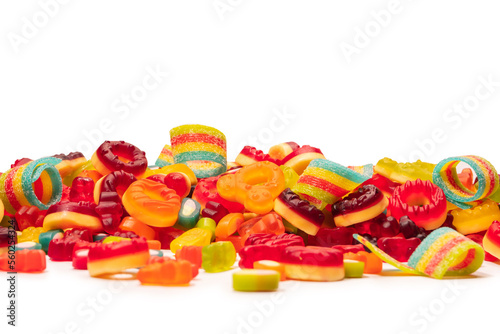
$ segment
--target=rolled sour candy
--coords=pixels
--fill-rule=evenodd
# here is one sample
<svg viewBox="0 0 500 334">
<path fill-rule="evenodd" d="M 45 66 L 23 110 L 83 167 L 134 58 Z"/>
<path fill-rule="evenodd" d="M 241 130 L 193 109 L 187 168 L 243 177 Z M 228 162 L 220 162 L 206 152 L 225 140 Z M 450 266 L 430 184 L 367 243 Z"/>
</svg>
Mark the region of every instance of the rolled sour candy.
<svg viewBox="0 0 500 334">
<path fill-rule="evenodd" d="M 222 132 L 212 127 L 201 125 L 181 125 L 170 130 L 171 142 L 173 158 L 175 163 L 183 163 L 190 167 L 194 172 L 197 178 L 203 178 L 215 176 L 225 172 L 227 168 L 227 158 L 226 137 Z"/>
<path fill-rule="evenodd" d="M 445 159 L 438 163 L 433 172 L 433 183 L 442 188 L 448 201 L 463 209 L 467 209 L 473 207 L 467 203 L 486 198 L 494 194 L 499 189 L 499 178 L 497 172 L 492 164 L 485 159 L 478 156 L 469 155 L 465 156 L 453 157 Z M 468 164 L 475 173 L 478 179 L 477 186 L 477 191 L 473 191 L 467 188 L 460 180 L 456 168 L 461 161 Z"/>
<path fill-rule="evenodd" d="M 434 231 L 426 237 L 409 258 L 407 265 L 396 260 L 372 244 L 360 235 L 355 234 L 354 238 L 368 248 L 381 259 L 406 273 L 418 275 L 424 275 L 441 280 L 445 276 L 462 276 L 471 274 L 481 267 L 485 257 L 485 253 L 482 247 L 468 238 L 452 229 L 446 227 L 442 227 Z"/>
<path fill-rule="evenodd" d="M 170 145 L 165 145 L 162 150 L 158 158 L 155 163 L 156 166 L 160 167 L 160 168 L 165 166 L 174 164 L 174 160 L 172 152 L 172 149 Z"/>
<path fill-rule="evenodd" d="M 50 158 L 42 158 L 17 167 L 11 168 L 0 176 L 0 199 L 3 203 L 8 213 L 13 214 L 23 206 L 35 206 L 42 210 L 47 210 L 51 205 L 60 201 L 62 193 L 62 179 L 55 165 L 61 160 L 59 159 L 48 157 Z"/>
<path fill-rule="evenodd" d="M 331 161 L 324 159 L 313 159 L 299 178 L 292 190 L 322 210 L 328 204 L 333 204 L 369 178 L 369 176 L 357 172 L 351 169 Z"/>
</svg>

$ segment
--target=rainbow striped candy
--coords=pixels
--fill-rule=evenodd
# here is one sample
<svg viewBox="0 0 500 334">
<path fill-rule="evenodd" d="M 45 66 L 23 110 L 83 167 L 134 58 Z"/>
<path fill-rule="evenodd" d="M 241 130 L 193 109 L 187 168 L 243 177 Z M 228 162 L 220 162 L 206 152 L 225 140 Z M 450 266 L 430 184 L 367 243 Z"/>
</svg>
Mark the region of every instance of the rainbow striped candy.
<svg viewBox="0 0 500 334">
<path fill-rule="evenodd" d="M 324 159 L 314 159 L 309 164 L 299 178 L 296 184 L 292 189 L 293 192 L 300 194 L 300 196 L 308 200 L 316 206 L 322 209 L 328 204 L 333 204 L 347 194 L 356 188 L 370 177 L 357 172 L 351 169 L 334 162 Z"/>
<path fill-rule="evenodd" d="M 485 252 L 481 246 L 451 228 L 443 227 L 434 231 L 426 237 L 413 253 L 410 258 L 407 265 L 396 260 L 381 250 L 361 236 L 355 234 L 354 238 L 367 247 L 375 254 L 384 261 L 409 274 L 424 275 L 441 280 L 445 276 L 462 276 L 470 274 L 480 268 L 484 260 Z"/>
<path fill-rule="evenodd" d="M 493 165 L 485 159 L 478 156 L 469 155 L 467 156 L 452 157 L 443 160 L 437 164 L 433 172 L 433 183 L 442 188 L 448 201 L 462 209 L 467 209 L 473 207 L 468 202 L 484 199 L 494 194 L 499 189 L 499 177 Z M 474 170 L 478 179 L 477 188 L 476 193 L 467 188 L 460 182 L 456 168 L 461 161 L 467 164 Z"/>
<path fill-rule="evenodd" d="M 35 160 L 23 165 L 12 168 L 7 171 L 0 176 L 0 198 L 5 206 L 5 209 L 11 214 L 15 214 L 18 209 L 22 206 L 36 206 L 42 210 L 48 209 L 50 205 L 57 203 L 61 199 L 62 193 L 62 179 L 55 165 L 59 163 L 60 159 L 49 157 Z"/>
<path fill-rule="evenodd" d="M 174 160 L 171 147 L 170 145 L 165 145 L 162 150 L 158 158 L 155 163 L 156 166 L 160 167 L 160 168 L 165 166 L 174 164 Z"/>
<path fill-rule="evenodd" d="M 227 158 L 226 137 L 222 132 L 212 127 L 201 125 L 184 125 L 173 128 L 170 132 L 173 158 L 175 163 L 183 163 L 189 166 L 194 172 L 197 178 L 203 178 L 216 176 L 226 171 L 227 167 Z"/>
<path fill-rule="evenodd" d="M 353 170 L 360 174 L 364 175 L 369 178 L 371 178 L 373 175 L 374 168 L 373 164 L 365 164 L 367 165 L 357 166 L 348 166 L 348 168 Z"/>
</svg>

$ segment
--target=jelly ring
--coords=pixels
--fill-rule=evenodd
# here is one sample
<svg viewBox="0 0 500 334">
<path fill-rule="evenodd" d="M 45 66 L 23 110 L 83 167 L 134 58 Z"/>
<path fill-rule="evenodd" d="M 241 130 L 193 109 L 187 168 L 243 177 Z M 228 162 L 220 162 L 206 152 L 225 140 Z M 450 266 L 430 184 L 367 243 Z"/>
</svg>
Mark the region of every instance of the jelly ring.
<svg viewBox="0 0 500 334">
<path fill-rule="evenodd" d="M 122 196 L 123 205 L 129 214 L 136 219 L 149 226 L 162 227 L 166 227 L 173 226 L 177 220 L 181 204 L 180 197 L 176 194 L 174 190 L 170 189 L 165 185 L 148 179 L 142 179 L 131 184 Z"/>
<path fill-rule="evenodd" d="M 146 170 L 148 165 L 145 153 L 135 146 L 124 141 L 106 141 L 99 146 L 92 156 L 91 161 L 96 170 L 103 175 L 106 175 L 114 171 L 122 170 L 135 176 L 141 176 Z"/>
<path fill-rule="evenodd" d="M 62 193 L 62 180 L 60 175 L 53 163 L 58 159 L 52 158 L 42 158 L 17 167 L 12 168 L 4 173 L 0 177 L 0 197 L 7 211 L 11 214 L 15 214 L 22 205 L 35 206 L 42 210 L 46 210 L 53 204 L 57 203 L 61 199 Z"/>
<path fill-rule="evenodd" d="M 170 130 L 172 152 L 175 163 L 183 163 L 190 167 L 194 172 L 197 178 L 203 178 L 216 176 L 225 172 L 227 168 L 227 158 L 226 137 L 222 132 L 212 127 L 201 125 L 181 125 Z"/>
<path fill-rule="evenodd" d="M 445 159 L 438 163 L 433 172 L 433 183 L 442 188 L 448 201 L 462 209 L 466 209 L 472 206 L 466 202 L 471 202 L 489 197 L 497 191 L 499 187 L 499 177 L 493 165 L 485 159 L 478 156 L 470 155 L 466 156 L 453 157 Z M 475 172 L 478 180 L 477 185 L 477 191 L 473 191 L 469 189 L 460 181 L 456 168 L 461 161 L 469 165 L 471 169 Z"/>
<path fill-rule="evenodd" d="M 389 214 L 398 220 L 403 216 L 407 216 L 418 226 L 429 230 L 433 230 L 441 226 L 447 218 L 447 203 L 443 190 L 429 181 L 423 181 L 419 179 L 415 181 L 408 181 L 403 185 L 396 188 L 392 196 L 389 200 L 389 204 L 387 208 Z"/>
<path fill-rule="evenodd" d="M 255 213 L 262 214 L 270 212 L 273 208 L 274 204 L 274 200 L 285 188 L 285 178 L 282 170 L 276 164 L 266 161 L 264 161 L 243 167 L 235 173 L 222 176 L 217 182 L 217 189 L 221 197 L 227 200 L 239 202 L 244 205 L 247 210 Z"/>
<path fill-rule="evenodd" d="M 364 182 L 369 178 L 367 175 L 361 174 L 351 169 L 337 163 L 324 159 L 313 159 L 299 178 L 296 184 L 292 189 L 295 193 L 308 200 L 322 210 L 328 204 L 334 203 Z"/>
</svg>

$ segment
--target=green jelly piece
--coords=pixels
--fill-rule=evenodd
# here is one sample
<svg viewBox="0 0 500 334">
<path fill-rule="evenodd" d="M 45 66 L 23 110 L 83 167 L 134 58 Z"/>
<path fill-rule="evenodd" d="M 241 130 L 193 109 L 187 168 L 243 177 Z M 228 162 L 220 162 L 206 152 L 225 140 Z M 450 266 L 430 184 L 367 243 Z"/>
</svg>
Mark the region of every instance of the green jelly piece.
<svg viewBox="0 0 500 334">
<path fill-rule="evenodd" d="M 215 239 L 215 235 L 216 223 L 213 219 L 205 217 L 203 218 L 202 218 L 197 222 L 196 227 L 199 228 L 211 231 L 212 232 L 212 236 L 211 240 L 213 241 Z"/>
<path fill-rule="evenodd" d="M 236 252 L 234 246 L 231 242 L 227 241 L 223 241 L 219 242 L 216 242 L 209 245 L 203 247 L 202 252 L 202 268 L 207 272 L 213 273 L 226 271 L 231 269 L 234 264 L 236 260 Z"/>
<path fill-rule="evenodd" d="M 196 200 L 189 198 L 184 198 L 181 204 L 181 208 L 178 215 L 178 219 L 176 224 L 181 228 L 186 229 L 190 229 L 195 227 L 200 215 L 201 209 L 201 205 Z"/>
<path fill-rule="evenodd" d="M 355 260 L 345 259 L 344 262 L 345 277 L 348 278 L 360 278 L 363 276 L 364 266 L 364 262 Z"/>
</svg>

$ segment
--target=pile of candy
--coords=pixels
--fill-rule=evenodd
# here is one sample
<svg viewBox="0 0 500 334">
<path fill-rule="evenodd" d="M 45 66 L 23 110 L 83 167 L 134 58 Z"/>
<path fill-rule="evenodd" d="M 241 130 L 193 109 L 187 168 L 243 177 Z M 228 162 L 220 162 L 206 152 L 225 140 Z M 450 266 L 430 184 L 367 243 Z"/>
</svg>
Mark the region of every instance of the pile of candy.
<svg viewBox="0 0 500 334">
<path fill-rule="evenodd" d="M 267 154 L 246 145 L 233 162 L 227 162 L 226 138 L 218 129 L 202 125 L 185 125 L 171 129 L 171 145 L 165 145 L 154 166 L 149 166 L 145 153 L 133 145 L 122 141 L 105 141 L 88 160 L 79 152 L 33 160 L 25 158 L 18 160 L 0 178 L 0 269 L 5 271 L 42 272 L 46 269 L 46 255 L 53 261 L 72 261 L 74 269 L 87 270 L 90 276 L 111 279 L 123 272 L 132 273 L 142 284 L 165 285 L 188 285 L 201 269 L 210 274 L 232 269 L 238 257 L 240 270 L 233 273 L 233 288 L 238 291 L 274 291 L 282 280 L 332 281 L 381 273 L 384 261 L 407 273 L 440 279 L 446 275 L 459 276 L 471 274 L 481 267 L 484 260 L 497 261 L 500 256 L 500 194 L 498 173 L 489 162 L 479 156 L 464 156 L 445 159 L 436 165 L 419 161 L 412 163 L 398 163 L 388 158 L 381 159 L 376 165 L 347 167 L 327 159 L 319 148 L 288 142 L 273 146 Z M 162 250 L 170 250 L 175 258 L 164 255 Z M 15 248 L 7 247 L 13 237 L 16 243 Z"/>
</svg>

